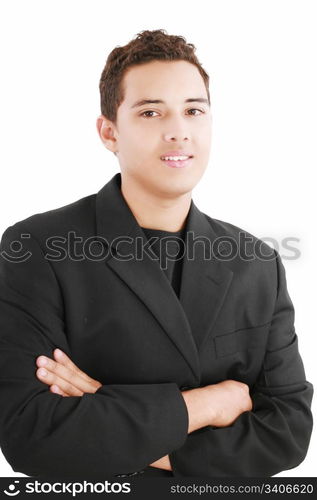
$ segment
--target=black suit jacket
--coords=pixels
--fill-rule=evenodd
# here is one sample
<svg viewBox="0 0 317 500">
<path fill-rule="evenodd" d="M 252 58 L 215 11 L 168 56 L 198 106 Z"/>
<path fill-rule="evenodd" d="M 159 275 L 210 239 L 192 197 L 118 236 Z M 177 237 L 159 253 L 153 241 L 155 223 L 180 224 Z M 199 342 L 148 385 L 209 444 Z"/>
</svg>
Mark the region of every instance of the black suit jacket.
<svg viewBox="0 0 317 500">
<path fill-rule="evenodd" d="M 179 299 L 158 263 L 146 254 L 141 258 L 135 258 L 136 248 L 131 242 L 144 235 L 121 193 L 121 174 L 116 174 L 99 192 L 57 209 L 34 215 L 9 227 L 1 239 L 0 276 L 0 442 L 3 454 L 14 470 L 31 476 L 82 477 L 109 476 L 153 469 L 149 464 L 169 453 L 174 476 L 212 477 L 217 476 L 270 476 L 297 466 L 306 455 L 312 429 L 311 401 L 314 387 L 306 379 L 294 326 L 294 309 L 287 291 L 284 267 L 278 253 L 249 233 L 248 259 L 243 253 L 238 227 L 209 217 L 198 209 L 192 199 L 187 221 L 187 230 L 206 244 L 196 242 L 194 258 L 184 258 Z M 241 414 L 232 425 L 221 428 L 206 426 L 188 435 L 188 412 L 180 390 L 218 383 L 228 378 L 249 384 L 254 409 Z M 95 394 L 86 393 L 81 397 L 64 397 L 50 392 L 48 386 L 37 380 L 35 360 L 41 354 L 51 357 L 55 347 L 61 348 L 85 372 L 103 384 Z M 127 240 L 116 245 L 123 235 Z"/>
</svg>

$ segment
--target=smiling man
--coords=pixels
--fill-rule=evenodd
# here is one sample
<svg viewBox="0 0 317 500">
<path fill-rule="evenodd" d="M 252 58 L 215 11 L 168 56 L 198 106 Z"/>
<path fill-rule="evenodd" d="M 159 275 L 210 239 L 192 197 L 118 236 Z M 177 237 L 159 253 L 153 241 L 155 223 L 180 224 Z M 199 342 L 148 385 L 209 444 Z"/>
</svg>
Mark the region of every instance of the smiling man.
<svg viewBox="0 0 317 500">
<path fill-rule="evenodd" d="M 212 477 L 219 476 L 270 476 L 299 465 L 306 456 L 312 429 L 311 401 L 314 387 L 306 379 L 294 325 L 294 309 L 287 290 L 284 266 L 278 253 L 256 237 L 227 222 L 217 220 L 199 211 L 192 198 L 192 191 L 204 174 L 209 159 L 211 142 L 211 122 L 209 78 L 196 57 L 195 48 L 182 37 L 169 35 L 164 30 L 144 31 L 124 46 L 115 48 L 109 56 L 100 80 L 101 112 L 96 126 L 104 147 L 116 155 L 121 170 L 96 193 L 54 210 L 34 215 L 7 228 L 1 240 L 0 277 L 0 445 L 13 470 L 36 477 L 81 478 L 140 476 Z"/>
<path fill-rule="evenodd" d="M 128 68 L 123 78 L 122 85 L 123 101 L 118 107 L 116 124 L 102 116 L 97 121 L 98 131 L 106 147 L 117 155 L 121 171 L 121 190 L 123 195 L 141 226 L 172 231 L 178 231 L 183 224 L 189 210 L 192 190 L 200 180 L 207 166 L 210 152 L 211 138 L 211 116 L 209 100 L 205 83 L 196 66 L 187 61 L 156 61 Z"/>
</svg>

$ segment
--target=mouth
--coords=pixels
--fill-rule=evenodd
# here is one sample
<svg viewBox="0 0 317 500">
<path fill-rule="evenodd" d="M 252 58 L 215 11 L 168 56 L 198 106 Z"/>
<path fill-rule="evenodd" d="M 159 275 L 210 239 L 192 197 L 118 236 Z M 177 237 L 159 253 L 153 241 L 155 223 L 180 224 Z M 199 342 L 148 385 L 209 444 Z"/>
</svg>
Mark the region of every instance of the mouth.
<svg viewBox="0 0 317 500">
<path fill-rule="evenodd" d="M 160 159 L 164 162 L 166 166 L 174 168 L 180 168 L 184 167 L 189 166 L 192 161 L 193 157 L 193 155 L 181 155 L 179 156 L 160 156 L 162 157 Z"/>
</svg>

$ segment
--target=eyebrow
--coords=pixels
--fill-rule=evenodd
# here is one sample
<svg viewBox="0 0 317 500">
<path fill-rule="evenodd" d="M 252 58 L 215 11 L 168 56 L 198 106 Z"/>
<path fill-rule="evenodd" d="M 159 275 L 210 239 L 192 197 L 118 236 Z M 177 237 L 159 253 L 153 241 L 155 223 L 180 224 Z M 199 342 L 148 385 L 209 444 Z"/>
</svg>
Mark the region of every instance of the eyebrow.
<svg viewBox="0 0 317 500">
<path fill-rule="evenodd" d="M 131 106 L 131 110 L 133 108 L 139 107 L 145 104 L 156 104 L 160 103 L 162 104 L 166 104 L 163 100 L 159 99 L 141 99 L 143 100 L 139 100 Z M 209 103 L 208 99 L 199 97 L 200 98 L 189 98 L 184 101 L 186 103 L 193 102 L 204 103 L 208 105 L 209 105 Z"/>
</svg>

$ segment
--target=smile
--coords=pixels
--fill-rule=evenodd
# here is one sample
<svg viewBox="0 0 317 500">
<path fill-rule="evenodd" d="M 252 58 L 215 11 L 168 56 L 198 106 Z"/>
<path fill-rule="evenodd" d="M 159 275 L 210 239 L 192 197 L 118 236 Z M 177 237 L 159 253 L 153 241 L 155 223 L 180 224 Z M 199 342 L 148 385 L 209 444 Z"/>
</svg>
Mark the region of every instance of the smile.
<svg viewBox="0 0 317 500">
<path fill-rule="evenodd" d="M 193 156 L 167 156 L 165 157 L 161 157 L 161 159 L 168 167 L 179 168 L 185 167 L 189 165 L 191 163 Z"/>
</svg>

